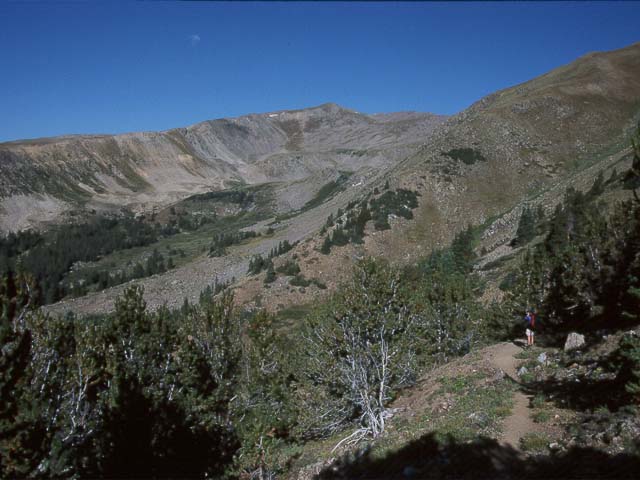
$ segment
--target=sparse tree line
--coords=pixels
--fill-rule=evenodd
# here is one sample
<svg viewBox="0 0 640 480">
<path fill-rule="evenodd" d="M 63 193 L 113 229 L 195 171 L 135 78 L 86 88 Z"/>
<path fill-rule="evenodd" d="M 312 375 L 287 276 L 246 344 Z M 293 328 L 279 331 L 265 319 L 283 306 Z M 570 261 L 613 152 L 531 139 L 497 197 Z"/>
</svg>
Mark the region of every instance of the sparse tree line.
<svg viewBox="0 0 640 480">
<path fill-rule="evenodd" d="M 254 231 L 238 231 L 240 232 L 223 233 L 215 235 L 209 249 L 209 257 L 219 257 L 227 254 L 227 247 L 240 243 L 247 239 L 259 237 L 261 235 Z"/>
<path fill-rule="evenodd" d="M 182 231 L 195 231 L 206 225 L 216 223 L 219 219 L 215 211 L 210 211 L 211 203 L 225 203 L 236 204 L 243 211 L 251 207 L 255 204 L 255 194 L 236 190 L 225 190 L 223 191 L 216 191 L 193 195 L 187 198 L 182 201 L 183 208 L 172 206 L 169 208 L 170 218 L 164 228 L 170 230 L 175 233 Z M 195 207 L 202 207 L 203 210 L 196 213 L 188 211 Z M 151 220 L 155 222 L 156 216 L 152 215 Z"/>
<path fill-rule="evenodd" d="M 306 287 L 314 285 L 323 290 L 327 288 L 326 284 L 316 278 L 307 279 L 302 273 L 296 259 L 296 255 L 277 268 L 273 265 L 273 259 L 291 250 L 296 244 L 291 244 L 285 240 L 272 249 L 268 256 L 265 258 L 260 255 L 253 256 L 249 263 L 248 272 L 251 275 L 256 275 L 264 270 L 265 272 L 263 283 L 267 287 L 276 280 L 279 274 L 286 276 L 292 277 L 289 281 L 289 286 Z"/>
<path fill-rule="evenodd" d="M 82 296 L 94 290 L 100 290 L 136 279 L 162 273 L 175 267 L 174 255 L 185 256 L 184 250 L 171 248 L 164 254 L 156 249 L 149 255 L 120 269 L 111 266 L 103 268 L 90 267 L 78 270 L 70 277 L 69 272 L 78 262 L 93 262 L 114 252 L 156 244 L 160 238 L 174 235 L 184 230 L 193 230 L 184 226 L 149 224 L 142 218 L 126 215 L 121 217 L 109 217 L 99 216 L 86 223 L 56 226 L 52 231 L 44 233 L 25 231 L 0 236 L 0 274 L 17 270 L 29 272 L 36 281 L 33 294 L 35 304 L 42 305 L 53 303 L 68 296 Z M 225 255 L 227 247 L 258 235 L 255 231 L 215 234 L 209 249 L 210 256 Z M 237 191 L 239 195 L 238 201 L 246 201 L 250 198 Z"/>
<path fill-rule="evenodd" d="M 330 214 L 320 233 L 326 235 L 320 248 L 320 253 L 329 254 L 333 246 L 343 246 L 350 243 L 357 244 L 363 243 L 365 234 L 365 227 L 369 221 L 373 221 L 374 228 L 380 231 L 390 229 L 389 216 L 393 215 L 409 219 L 413 218 L 412 210 L 418 207 L 417 198 L 419 194 L 411 190 L 403 189 L 390 190 L 387 182 L 384 193 L 380 194 L 378 189 L 374 189 L 374 197 L 360 202 L 351 202 L 346 206 L 345 211 L 339 209 L 335 216 Z"/>
<path fill-rule="evenodd" d="M 73 280 L 66 278 L 62 281 L 63 290 L 72 296 L 76 297 L 85 295 L 91 291 L 91 289 L 100 290 L 125 283 L 129 281 L 163 273 L 174 268 L 175 268 L 174 256 L 185 257 L 184 250 L 178 249 L 167 248 L 166 256 L 155 247 L 151 254 L 147 255 L 145 260 L 133 262 L 129 261 L 128 268 L 118 269 L 119 270 L 110 269 L 84 269 L 73 276 Z"/>
<path fill-rule="evenodd" d="M 16 234 L 12 233 L 0 240 L 0 273 L 5 273 L 10 270 L 22 270 L 31 274 L 37 280 L 33 294 L 35 303 L 40 304 L 53 303 L 70 293 L 62 280 L 76 262 L 90 262 L 118 250 L 150 245 L 158 241 L 160 228 L 148 224 L 131 216 L 125 216 L 120 218 L 98 217 L 88 223 L 59 226 L 49 233 L 21 232 Z"/>
<path fill-rule="evenodd" d="M 282 255 L 293 249 L 296 243 L 292 244 L 287 240 L 279 242 L 277 246 L 271 249 L 270 253 L 266 257 L 266 258 L 259 254 L 253 256 L 250 260 L 248 268 L 248 274 L 252 275 L 256 275 L 265 270 L 273 269 L 273 264 L 272 259 Z"/>
</svg>

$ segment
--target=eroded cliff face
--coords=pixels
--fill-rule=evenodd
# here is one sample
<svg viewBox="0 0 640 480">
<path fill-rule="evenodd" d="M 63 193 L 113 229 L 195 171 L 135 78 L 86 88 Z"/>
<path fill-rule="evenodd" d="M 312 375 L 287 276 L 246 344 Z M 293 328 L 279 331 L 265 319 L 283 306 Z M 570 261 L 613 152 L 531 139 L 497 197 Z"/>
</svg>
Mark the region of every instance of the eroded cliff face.
<svg viewBox="0 0 640 480">
<path fill-rule="evenodd" d="M 84 135 L 22 141 L 0 144 L 0 198 L 0 226 L 2 230 L 17 229 L 59 218 L 63 212 L 79 208 L 116 208 L 120 206 L 143 209 L 166 204 L 197 192 L 223 188 L 236 182 L 252 184 L 264 182 L 303 180 L 327 169 L 355 171 L 362 167 L 382 168 L 390 165 L 407 151 L 403 147 L 426 141 L 435 126 L 443 122 L 447 117 L 419 113 L 401 114 L 396 117 L 363 115 L 331 103 L 310 109 L 249 115 L 237 118 L 206 121 L 189 127 L 160 132 L 147 132 L 118 135 Z"/>
</svg>

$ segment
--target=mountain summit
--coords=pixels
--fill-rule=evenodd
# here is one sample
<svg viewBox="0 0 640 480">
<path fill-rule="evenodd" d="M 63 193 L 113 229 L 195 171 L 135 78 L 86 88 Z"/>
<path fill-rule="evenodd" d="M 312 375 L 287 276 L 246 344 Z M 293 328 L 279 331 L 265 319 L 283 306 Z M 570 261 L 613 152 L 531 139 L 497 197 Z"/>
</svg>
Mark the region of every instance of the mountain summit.
<svg viewBox="0 0 640 480">
<path fill-rule="evenodd" d="M 365 165 L 380 167 L 388 166 L 398 159 L 403 147 L 424 141 L 447 117 L 424 113 L 401 114 L 397 116 L 364 115 L 328 102 L 315 108 L 288 110 L 201 122 L 192 126 L 159 132 L 145 132 L 116 135 L 78 135 L 0 143 L 0 193 L 2 209 L 0 224 L 3 230 L 23 228 L 41 221 L 59 219 L 65 212 L 80 207 L 104 209 L 122 206 L 143 209 L 166 204 L 197 192 L 224 188 L 229 184 L 300 180 L 322 174 L 326 169 L 355 171 Z"/>
</svg>

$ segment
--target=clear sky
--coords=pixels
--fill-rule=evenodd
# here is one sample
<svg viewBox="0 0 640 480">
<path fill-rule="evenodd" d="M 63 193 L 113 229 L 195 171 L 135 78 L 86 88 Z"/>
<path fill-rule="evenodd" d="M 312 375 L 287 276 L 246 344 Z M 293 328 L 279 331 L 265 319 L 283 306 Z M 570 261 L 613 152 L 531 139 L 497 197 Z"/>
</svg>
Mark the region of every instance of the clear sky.
<svg viewBox="0 0 640 480">
<path fill-rule="evenodd" d="M 640 40 L 640 2 L 474 3 L 351 3 L 83 2 L 48 2 L 0 2 L 0 141 L 72 133 L 114 133 L 184 126 L 208 119 L 284 109 L 303 108 L 331 101 L 365 113 L 411 110 L 450 114 L 461 110 L 488 93 L 527 80 L 591 51 L 617 49 Z"/>
</svg>

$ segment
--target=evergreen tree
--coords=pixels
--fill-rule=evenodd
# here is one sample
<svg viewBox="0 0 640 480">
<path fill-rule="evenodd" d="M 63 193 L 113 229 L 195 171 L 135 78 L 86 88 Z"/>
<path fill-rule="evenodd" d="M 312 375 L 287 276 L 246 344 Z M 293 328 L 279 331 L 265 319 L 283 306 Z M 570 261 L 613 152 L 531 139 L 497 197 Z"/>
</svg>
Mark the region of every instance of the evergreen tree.
<svg viewBox="0 0 640 480">
<path fill-rule="evenodd" d="M 326 227 L 329 228 L 333 226 L 334 225 L 334 221 L 333 214 L 329 214 L 329 215 L 325 224 Z"/>
<path fill-rule="evenodd" d="M 590 199 L 594 199 L 604 193 L 605 189 L 605 183 L 603 173 L 603 171 L 600 171 L 594 183 L 586 195 Z"/>
<path fill-rule="evenodd" d="M 531 209 L 527 206 L 525 206 L 521 215 L 513 244 L 515 246 L 522 246 L 530 242 L 536 235 L 536 217 Z"/>
<path fill-rule="evenodd" d="M 267 284 L 273 283 L 276 280 L 277 276 L 272 262 L 269 260 L 267 264 L 266 270 L 266 274 L 264 279 L 264 283 Z"/>
<path fill-rule="evenodd" d="M 638 335 L 627 333 L 620 339 L 619 347 L 616 353 L 620 361 L 621 365 L 616 379 L 623 384 L 626 392 L 630 395 L 634 402 L 640 404 L 640 338 Z"/>
<path fill-rule="evenodd" d="M 331 241 L 331 244 L 337 246 L 343 246 L 348 244 L 349 243 L 349 239 L 342 228 L 338 227 L 334 229 L 334 230 Z"/>
<path fill-rule="evenodd" d="M 38 464 L 43 433 L 38 421 L 37 403 L 31 395 L 30 375 L 28 368 L 31 358 L 31 332 L 23 327 L 31 305 L 28 281 L 23 277 L 16 278 L 10 270 L 0 282 L 0 396 L 1 400 L 0 405 L 0 477 L 5 478 L 27 477 Z"/>
<path fill-rule="evenodd" d="M 640 203 L 640 197 L 636 189 L 640 188 L 640 121 L 631 139 L 633 154 L 633 158 L 631 168 L 625 173 L 623 181 L 626 188 L 632 189 L 636 201 Z"/>
<path fill-rule="evenodd" d="M 293 385 L 291 385 L 295 371 L 290 368 L 292 361 L 289 348 L 284 337 L 277 330 L 274 317 L 262 309 L 249 320 L 246 331 L 248 339 L 242 364 L 243 375 L 238 393 L 239 399 L 235 404 L 234 416 L 237 420 L 239 435 L 242 439 L 242 447 L 240 452 L 241 468 L 248 473 L 262 471 L 263 477 L 268 477 L 268 472 L 274 473 L 278 469 L 278 465 L 274 465 L 270 453 L 276 447 L 292 441 L 291 430 L 296 421 L 296 411 L 292 393 Z"/>
<path fill-rule="evenodd" d="M 477 256 L 474 250 L 474 244 L 475 238 L 473 226 L 469 225 L 466 229 L 461 231 L 455 236 L 451 246 L 451 250 L 456 267 L 457 270 L 461 272 L 470 272 Z"/>
<path fill-rule="evenodd" d="M 325 255 L 329 254 L 330 252 L 332 243 L 331 242 L 330 235 L 327 235 L 324 239 L 320 249 L 320 252 Z"/>
</svg>

